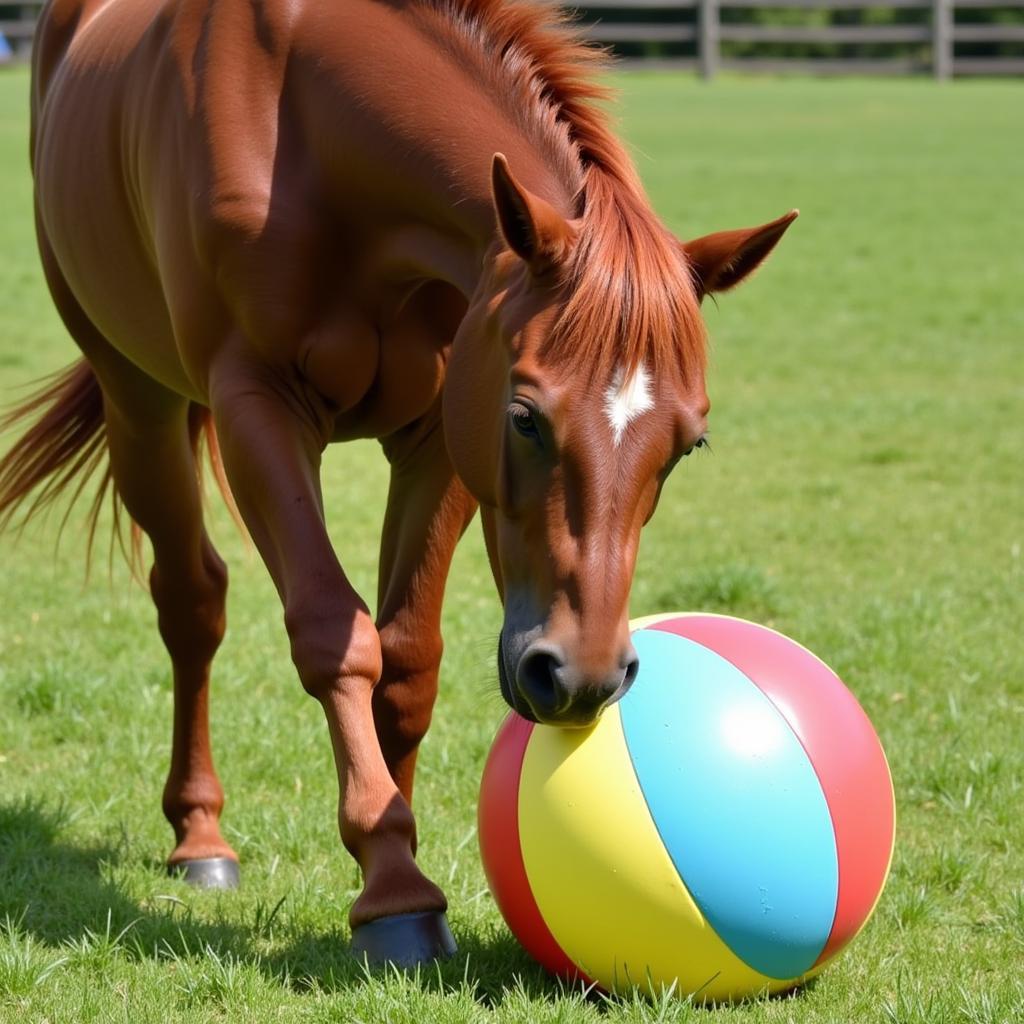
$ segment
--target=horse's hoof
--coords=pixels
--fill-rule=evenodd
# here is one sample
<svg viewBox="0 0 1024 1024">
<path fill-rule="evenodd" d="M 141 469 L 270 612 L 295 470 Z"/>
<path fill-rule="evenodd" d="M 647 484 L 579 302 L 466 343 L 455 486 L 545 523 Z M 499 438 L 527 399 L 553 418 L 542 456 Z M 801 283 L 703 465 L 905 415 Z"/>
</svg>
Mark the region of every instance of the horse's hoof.
<svg viewBox="0 0 1024 1024">
<path fill-rule="evenodd" d="M 435 911 L 395 915 L 377 919 L 358 926 L 352 931 L 351 952 L 358 958 L 376 966 L 390 963 L 406 969 L 453 957 L 457 951 L 457 946 L 448 925 L 445 913 Z"/>
<path fill-rule="evenodd" d="M 238 888 L 240 881 L 239 862 L 227 857 L 212 857 L 186 860 L 168 865 L 168 873 L 173 876 L 181 877 L 186 883 L 199 888 L 221 889 L 225 890 Z"/>
</svg>

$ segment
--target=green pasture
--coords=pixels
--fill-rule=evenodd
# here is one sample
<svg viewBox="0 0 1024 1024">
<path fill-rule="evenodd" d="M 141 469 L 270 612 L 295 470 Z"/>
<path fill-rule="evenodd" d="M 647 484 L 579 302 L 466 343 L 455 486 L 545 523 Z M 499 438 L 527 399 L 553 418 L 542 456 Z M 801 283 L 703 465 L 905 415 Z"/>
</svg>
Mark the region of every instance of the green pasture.
<svg viewBox="0 0 1024 1024">
<path fill-rule="evenodd" d="M 508 934 L 485 887 L 474 835 L 476 787 L 490 739 L 503 713 L 493 666 L 500 612 L 475 526 L 459 549 L 446 607 L 442 699 L 421 759 L 417 794 L 422 864 L 446 888 L 462 953 L 452 963 L 412 976 L 365 973 L 346 958 L 346 911 L 360 882 L 336 835 L 335 778 L 323 715 L 295 680 L 274 589 L 220 506 L 210 512 L 215 536 L 231 567 L 230 629 L 216 666 L 212 732 L 228 802 L 223 826 L 243 860 L 243 889 L 227 894 L 196 893 L 163 873 L 171 835 L 159 808 L 170 734 L 170 676 L 149 600 L 116 559 L 108 580 L 103 546 L 91 581 L 84 582 L 82 514 L 74 514 L 55 555 L 58 517 L 0 539 L 0 1022 L 493 1022 L 756 1021 L 1004 1024 L 1024 1020 L 1024 423 L 1024 87 L 1010 83 L 723 80 L 712 85 L 653 72 L 622 78 L 622 130 L 633 144 L 656 208 L 681 235 L 762 221 L 799 205 L 803 214 L 766 268 L 739 292 L 709 306 L 713 447 L 677 469 L 645 538 L 633 596 L 634 614 L 680 608 L 724 611 L 768 622 L 805 643 L 837 668 L 874 720 L 890 757 L 898 799 L 898 838 L 891 879 L 872 923 L 816 984 L 796 996 L 706 1011 L 679 1001 L 609 1000 L 558 987 L 533 965 Z M 32 235 L 26 149 L 27 74 L 0 74 L 0 380 L 5 394 L 74 358 L 42 284 Z M 329 453 L 324 480 L 332 529 L 344 565 L 371 598 L 387 474 L 374 444 L 356 444 Z"/>
</svg>

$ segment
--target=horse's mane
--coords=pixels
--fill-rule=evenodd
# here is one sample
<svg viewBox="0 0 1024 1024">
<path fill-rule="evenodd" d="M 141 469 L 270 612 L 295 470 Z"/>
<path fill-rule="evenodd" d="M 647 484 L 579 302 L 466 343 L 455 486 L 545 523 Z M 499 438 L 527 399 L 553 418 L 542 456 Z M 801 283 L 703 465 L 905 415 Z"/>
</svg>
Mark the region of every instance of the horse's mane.
<svg viewBox="0 0 1024 1024">
<path fill-rule="evenodd" d="M 703 367 L 705 356 L 704 328 L 684 257 L 677 243 L 651 209 L 630 156 L 610 126 L 607 112 L 598 104 L 611 94 L 594 76 L 608 64 L 605 53 L 585 43 L 564 13 L 544 0 L 416 0 L 420 5 L 437 13 L 448 30 L 442 41 L 501 96 L 508 115 L 541 147 L 553 167 L 575 192 L 581 232 L 567 275 L 570 297 L 544 352 L 557 361 L 568 359 L 591 368 L 603 385 L 617 367 L 628 376 L 643 363 Z"/>
</svg>

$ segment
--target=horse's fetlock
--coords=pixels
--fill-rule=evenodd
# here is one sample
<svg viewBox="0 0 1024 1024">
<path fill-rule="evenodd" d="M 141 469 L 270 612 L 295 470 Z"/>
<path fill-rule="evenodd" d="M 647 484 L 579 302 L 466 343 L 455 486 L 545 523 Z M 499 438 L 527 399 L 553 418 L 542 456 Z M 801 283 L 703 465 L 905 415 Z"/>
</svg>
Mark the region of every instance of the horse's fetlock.
<svg viewBox="0 0 1024 1024">
<path fill-rule="evenodd" d="M 215 775 L 192 779 L 183 784 L 178 779 L 169 778 L 165 786 L 162 799 L 162 809 L 167 820 L 177 828 L 186 828 L 195 818 L 207 818 L 218 819 L 224 807 L 224 792 Z"/>
<path fill-rule="evenodd" d="M 416 839 L 416 824 L 414 815 L 407 802 L 397 792 L 382 811 L 375 799 L 360 799 L 348 794 L 343 804 L 340 825 L 341 837 L 345 846 L 358 859 L 372 847 L 395 844 L 404 849 L 413 849 Z"/>
</svg>

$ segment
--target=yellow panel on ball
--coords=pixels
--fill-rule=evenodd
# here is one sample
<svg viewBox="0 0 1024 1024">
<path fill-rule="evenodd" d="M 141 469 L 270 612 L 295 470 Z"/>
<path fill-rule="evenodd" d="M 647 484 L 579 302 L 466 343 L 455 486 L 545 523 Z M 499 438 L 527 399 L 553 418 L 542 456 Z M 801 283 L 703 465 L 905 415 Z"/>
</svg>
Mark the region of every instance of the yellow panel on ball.
<svg viewBox="0 0 1024 1024">
<path fill-rule="evenodd" d="M 519 792 L 519 827 L 525 870 L 539 910 L 556 941 L 581 970 L 609 991 L 637 987 L 657 993 L 677 980 L 680 991 L 715 1000 L 789 988 L 794 982 L 768 978 L 748 966 L 727 947 L 700 912 L 664 848 L 637 781 L 624 738 L 618 708 L 611 707 L 592 730 L 534 729 L 525 753 Z"/>
</svg>

